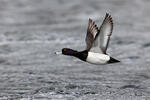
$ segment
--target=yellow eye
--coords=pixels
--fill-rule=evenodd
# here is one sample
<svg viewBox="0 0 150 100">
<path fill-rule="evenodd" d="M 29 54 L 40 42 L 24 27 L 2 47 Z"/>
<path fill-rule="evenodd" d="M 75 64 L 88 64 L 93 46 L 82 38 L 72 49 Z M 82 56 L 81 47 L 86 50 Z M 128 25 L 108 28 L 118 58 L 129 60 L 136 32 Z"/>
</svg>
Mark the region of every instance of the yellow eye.
<svg viewBox="0 0 150 100">
<path fill-rule="evenodd" d="M 67 50 L 68 49 L 64 49 L 65 53 Z"/>
</svg>

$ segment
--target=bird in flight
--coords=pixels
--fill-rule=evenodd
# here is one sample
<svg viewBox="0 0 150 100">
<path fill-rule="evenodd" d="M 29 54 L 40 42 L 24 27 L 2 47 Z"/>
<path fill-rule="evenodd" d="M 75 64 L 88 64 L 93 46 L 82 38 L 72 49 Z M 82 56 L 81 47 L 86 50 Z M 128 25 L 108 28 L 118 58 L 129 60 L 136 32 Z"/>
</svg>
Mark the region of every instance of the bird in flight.
<svg viewBox="0 0 150 100">
<path fill-rule="evenodd" d="M 118 60 L 113 58 L 106 53 L 109 43 L 110 38 L 112 34 L 113 28 L 113 22 L 112 18 L 110 14 L 106 13 L 105 17 L 101 26 L 100 27 L 99 29 L 93 20 L 92 22 L 92 19 L 89 19 L 86 38 L 85 40 L 86 42 L 86 49 L 82 51 L 73 50 L 69 48 L 63 48 L 61 52 L 56 52 L 56 54 L 61 54 L 65 55 L 72 56 L 79 58 L 81 60 L 85 61 L 89 63 L 96 64 L 105 64 L 114 63 L 121 62 Z"/>
</svg>

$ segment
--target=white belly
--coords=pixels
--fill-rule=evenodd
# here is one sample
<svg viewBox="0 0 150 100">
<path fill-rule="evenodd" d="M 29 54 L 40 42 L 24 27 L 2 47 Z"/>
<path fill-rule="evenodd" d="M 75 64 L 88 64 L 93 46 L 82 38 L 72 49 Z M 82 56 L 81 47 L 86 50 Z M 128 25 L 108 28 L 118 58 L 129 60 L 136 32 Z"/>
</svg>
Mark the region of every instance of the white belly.
<svg viewBox="0 0 150 100">
<path fill-rule="evenodd" d="M 111 58 L 107 55 L 98 53 L 91 52 L 88 52 L 88 56 L 86 60 L 88 62 L 94 64 L 106 64 L 110 59 Z"/>
</svg>

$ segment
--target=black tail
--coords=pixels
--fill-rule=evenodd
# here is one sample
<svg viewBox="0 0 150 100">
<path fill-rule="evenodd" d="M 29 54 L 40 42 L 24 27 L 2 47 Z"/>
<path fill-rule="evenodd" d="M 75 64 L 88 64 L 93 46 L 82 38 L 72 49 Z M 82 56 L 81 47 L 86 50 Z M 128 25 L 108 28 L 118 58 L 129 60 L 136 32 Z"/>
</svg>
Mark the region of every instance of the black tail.
<svg viewBox="0 0 150 100">
<path fill-rule="evenodd" d="M 110 61 L 109 59 L 108 63 L 116 63 L 121 61 L 115 59 L 111 57 L 110 56 Z"/>
</svg>

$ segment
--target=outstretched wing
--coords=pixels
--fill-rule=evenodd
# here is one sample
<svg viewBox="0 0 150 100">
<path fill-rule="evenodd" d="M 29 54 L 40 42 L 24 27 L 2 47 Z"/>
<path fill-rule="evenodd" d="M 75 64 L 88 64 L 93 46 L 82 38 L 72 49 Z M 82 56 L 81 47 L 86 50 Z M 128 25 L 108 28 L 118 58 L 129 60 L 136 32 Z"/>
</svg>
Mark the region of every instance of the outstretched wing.
<svg viewBox="0 0 150 100">
<path fill-rule="evenodd" d="M 86 40 L 85 39 L 86 43 L 86 50 L 90 51 L 89 50 L 91 49 L 94 39 L 96 35 L 99 31 L 97 26 L 94 21 L 93 21 L 90 19 L 89 19 L 87 31 Z"/>
<path fill-rule="evenodd" d="M 106 51 L 109 43 L 110 37 L 112 33 L 113 27 L 113 21 L 111 15 L 110 16 L 107 12 L 104 20 L 100 28 L 100 31 L 99 32 L 95 37 L 92 48 L 91 48 L 93 52 L 103 53 L 106 54 Z"/>
</svg>

